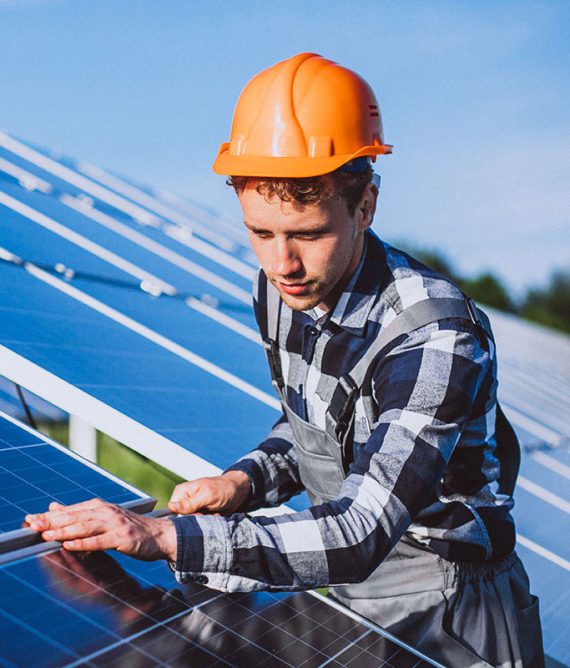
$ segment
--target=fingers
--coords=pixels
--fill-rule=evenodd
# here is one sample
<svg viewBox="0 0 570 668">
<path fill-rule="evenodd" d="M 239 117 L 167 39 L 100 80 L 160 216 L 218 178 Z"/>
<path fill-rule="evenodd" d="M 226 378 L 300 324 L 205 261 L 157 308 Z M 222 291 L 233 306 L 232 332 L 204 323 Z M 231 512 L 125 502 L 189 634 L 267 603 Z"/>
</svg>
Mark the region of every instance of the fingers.
<svg viewBox="0 0 570 668">
<path fill-rule="evenodd" d="M 239 486 L 231 476 L 213 476 L 179 484 L 174 490 L 168 506 L 170 511 L 182 514 L 199 513 L 222 513 L 234 510 L 240 504 Z M 245 478 L 249 489 L 249 479 L 243 474 Z"/>
<path fill-rule="evenodd" d="M 167 557 L 175 560 L 177 543 L 175 527 L 170 520 L 163 525 L 160 520 L 144 517 L 118 506 L 95 499 L 67 507 L 60 504 L 51 505 L 48 513 L 28 515 L 25 519 L 33 530 L 40 532 L 44 540 L 58 540 L 68 551 L 96 551 L 112 549 L 149 560 Z"/>
<path fill-rule="evenodd" d="M 203 487 L 205 483 L 206 479 L 200 479 L 194 481 L 178 484 L 174 490 L 168 506 L 171 511 L 176 513 L 187 514 L 196 512 L 203 508 L 204 503 L 211 501 L 204 493 Z"/>
<path fill-rule="evenodd" d="M 182 501 L 186 497 L 191 495 L 193 489 L 200 483 L 201 479 L 197 480 L 191 481 L 178 484 L 174 489 L 171 496 L 170 503 L 176 503 Z"/>
<path fill-rule="evenodd" d="M 54 511 L 60 511 L 66 508 L 66 506 L 57 502 L 51 502 L 48 507 L 49 511 L 53 512 Z"/>
<path fill-rule="evenodd" d="M 114 533 L 109 532 L 107 533 L 101 534 L 84 538 L 78 538 L 71 540 L 64 540 L 62 543 L 63 548 L 70 551 L 95 551 L 113 549 L 118 549 L 116 537 Z"/>
<path fill-rule="evenodd" d="M 44 513 L 27 515 L 25 520 L 31 529 L 40 532 L 44 540 L 56 540 L 64 543 L 64 547 L 79 550 L 77 540 L 92 538 L 108 532 L 110 522 L 118 520 L 121 513 L 118 507 L 98 499 L 92 499 L 88 501 L 68 506 L 56 502 L 50 503 L 49 512 Z M 109 547 L 115 547 L 112 540 L 105 540 Z"/>
<path fill-rule="evenodd" d="M 61 511 L 51 511 L 46 513 L 34 515 L 27 515 L 25 519 L 32 530 L 46 532 L 68 525 L 83 521 L 87 521 L 95 515 L 95 510 L 84 509 L 75 511 L 71 510 L 74 506 L 71 506 Z"/>
<path fill-rule="evenodd" d="M 46 540 L 56 540 L 62 542 L 72 540 L 78 538 L 89 537 L 97 535 L 105 531 L 105 524 L 96 520 L 80 521 L 72 524 L 60 525 L 60 528 L 53 528 L 42 532 L 42 537 Z"/>
<path fill-rule="evenodd" d="M 22 528 L 30 528 L 30 522 L 32 518 L 37 519 L 41 515 L 43 516 L 46 513 L 42 513 L 42 514 L 27 515 L 22 522 Z M 57 502 L 51 502 L 48 508 L 50 512 L 63 510 L 67 507 Z"/>
<path fill-rule="evenodd" d="M 169 509 L 174 512 L 185 514 L 198 513 L 202 511 L 210 511 L 221 507 L 219 491 L 213 483 L 209 480 L 202 481 L 194 481 L 200 485 L 192 483 L 192 487 L 186 490 L 185 494 L 177 500 L 169 502 Z"/>
<path fill-rule="evenodd" d="M 24 521 L 35 530 L 43 530 L 43 528 L 34 526 L 45 521 L 52 521 L 54 517 L 64 511 L 71 513 L 83 510 L 88 510 L 99 509 L 105 507 L 111 507 L 113 506 L 97 498 L 68 506 L 55 502 L 49 503 L 49 511 L 45 513 L 30 514 L 26 516 Z M 45 528 L 49 528 L 46 523 Z"/>
</svg>

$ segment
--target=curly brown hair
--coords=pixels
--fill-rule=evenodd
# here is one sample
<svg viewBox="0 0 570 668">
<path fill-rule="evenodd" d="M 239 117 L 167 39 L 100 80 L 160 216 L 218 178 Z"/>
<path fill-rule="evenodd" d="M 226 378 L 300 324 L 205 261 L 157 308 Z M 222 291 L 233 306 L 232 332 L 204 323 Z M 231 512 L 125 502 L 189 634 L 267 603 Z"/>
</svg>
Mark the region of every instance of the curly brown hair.
<svg viewBox="0 0 570 668">
<path fill-rule="evenodd" d="M 226 182 L 239 194 L 251 183 L 255 183 L 255 190 L 269 200 L 276 196 L 282 201 L 292 203 L 297 209 L 301 210 L 307 205 L 318 204 L 337 196 L 344 200 L 350 215 L 354 214 L 363 194 L 365 187 L 372 179 L 372 170 L 369 166 L 364 172 L 354 173 L 337 170 L 321 176 L 304 178 L 230 176 Z"/>
</svg>

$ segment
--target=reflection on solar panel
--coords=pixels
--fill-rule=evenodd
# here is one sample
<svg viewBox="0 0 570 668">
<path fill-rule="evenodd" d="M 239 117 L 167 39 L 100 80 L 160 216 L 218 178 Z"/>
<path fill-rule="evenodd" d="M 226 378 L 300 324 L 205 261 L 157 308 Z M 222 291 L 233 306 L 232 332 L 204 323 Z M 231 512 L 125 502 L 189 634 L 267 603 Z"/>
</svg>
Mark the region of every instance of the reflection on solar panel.
<svg viewBox="0 0 570 668">
<path fill-rule="evenodd" d="M 25 514 L 45 511 L 52 500 L 66 505 L 98 497 L 116 503 L 123 503 L 140 499 L 145 495 L 78 457 L 64 448 L 48 440 L 36 432 L 19 425 L 0 413 L 0 533 L 17 530 L 21 527 Z"/>
<path fill-rule="evenodd" d="M 380 631 L 332 607 L 319 596 L 308 594 L 222 594 L 194 585 L 173 586 L 172 574 L 163 562 L 148 563 L 136 561 L 122 555 L 94 554 L 82 559 L 61 550 L 4 565 L 0 570 L 0 587 L 3 593 L 0 620 L 2 632 L 11 642 L 0 645 L 0 665 L 17 666 L 37 665 L 38 655 L 42 666 L 190 666 L 277 666 L 370 666 L 419 667 L 435 665 L 389 639 Z"/>
<path fill-rule="evenodd" d="M 262 439 L 280 410 L 271 388 L 250 305 L 249 290 L 255 268 L 240 229 L 179 198 L 135 185 L 92 166 L 55 157 L 0 133 L 0 373 L 186 478 L 215 473 Z M 529 451 L 523 459 L 515 513 L 520 534 L 518 547 L 528 567 L 535 592 L 540 594 L 547 652 L 570 663 L 570 603 L 564 593 L 570 588 L 569 508 L 570 443 L 570 340 L 566 337 L 497 312 L 490 312 L 499 348 L 501 401 Z M 292 507 L 302 508 L 307 499 L 294 498 Z"/>
<path fill-rule="evenodd" d="M 62 422 L 66 419 L 67 415 L 62 411 L 53 405 L 27 391 L 20 388 L 25 401 L 31 414 L 33 419 L 37 422 L 45 423 Z M 27 417 L 19 395 L 17 386 L 12 382 L 0 376 L 0 411 L 11 416 L 26 422 Z"/>
</svg>

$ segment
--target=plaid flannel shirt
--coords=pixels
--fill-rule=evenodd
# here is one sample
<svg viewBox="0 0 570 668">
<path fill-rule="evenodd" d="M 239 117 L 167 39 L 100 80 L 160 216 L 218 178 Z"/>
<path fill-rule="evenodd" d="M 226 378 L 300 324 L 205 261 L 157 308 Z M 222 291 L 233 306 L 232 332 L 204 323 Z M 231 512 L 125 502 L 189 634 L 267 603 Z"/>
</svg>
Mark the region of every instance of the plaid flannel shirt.
<svg viewBox="0 0 570 668">
<path fill-rule="evenodd" d="M 250 517 L 246 512 L 264 506 L 276 506 L 302 490 L 290 426 L 282 415 L 265 441 L 229 468 L 247 473 L 252 484 L 252 493 L 245 511 L 228 516 L 190 516 L 174 518 L 178 539 L 177 577 L 182 581 L 192 579 L 226 591 L 293 590 L 364 581 L 404 534 L 453 561 L 483 561 L 501 557 L 513 551 L 515 531 L 511 514 L 512 498 L 498 492 L 500 465 L 495 455 L 496 365 L 494 346 L 473 323 L 460 319 L 449 319 L 424 326 L 393 341 L 375 362 L 356 405 L 352 463 L 337 499 L 293 514 Z M 463 298 L 453 283 L 368 232 L 361 262 L 332 311 L 324 316 L 281 308 L 279 345 L 289 407 L 302 418 L 323 429 L 326 409 L 339 376 L 351 370 L 383 326 L 387 326 L 404 308 L 429 297 Z M 266 276 L 260 271 L 254 290 L 254 306 L 261 335 L 267 338 Z"/>
</svg>

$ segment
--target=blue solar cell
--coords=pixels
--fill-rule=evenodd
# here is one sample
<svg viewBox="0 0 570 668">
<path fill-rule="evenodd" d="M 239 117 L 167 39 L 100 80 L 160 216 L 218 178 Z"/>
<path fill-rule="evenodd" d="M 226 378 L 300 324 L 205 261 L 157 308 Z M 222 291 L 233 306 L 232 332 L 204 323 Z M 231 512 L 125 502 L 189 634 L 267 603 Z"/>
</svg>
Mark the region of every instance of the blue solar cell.
<svg viewBox="0 0 570 668">
<path fill-rule="evenodd" d="M 517 525 L 517 530 L 524 536 L 532 535 L 535 541 L 542 545 L 549 544 L 555 553 L 570 563 L 570 544 L 567 531 L 562 530 L 553 531 L 553 526 L 563 527 L 568 522 L 567 513 L 564 508 L 554 507 L 545 500 L 533 499 L 529 492 L 520 487 L 515 492 L 515 507 L 513 511 Z M 566 570 L 560 569 L 559 577 L 561 582 L 566 582 L 566 589 L 570 588 L 570 573 Z M 544 520 L 548 517 L 548 522 Z"/>
<path fill-rule="evenodd" d="M 0 450 L 7 448 L 12 448 L 41 443 L 42 442 L 37 435 L 20 429 L 8 421 L 0 424 Z"/>
<path fill-rule="evenodd" d="M 520 473 L 526 478 L 531 480 L 547 489 L 553 493 L 563 498 L 568 492 L 569 487 L 568 480 L 568 471 L 558 466 L 558 462 L 552 458 L 552 450 L 534 453 L 530 452 L 522 459 Z M 543 464 L 540 458 L 542 456 L 548 457 L 548 463 L 554 467 L 549 468 Z"/>
<path fill-rule="evenodd" d="M 196 215 L 184 215 L 186 224 L 182 227 L 192 228 L 192 232 L 197 238 L 201 237 L 215 246 L 226 249 L 230 246 L 233 253 L 238 257 L 244 258 L 248 262 L 252 262 L 252 253 L 250 248 L 243 245 L 245 234 L 242 227 L 233 225 L 226 229 L 233 242 L 228 245 L 228 239 L 223 237 L 223 231 L 217 229 L 218 219 L 212 221 L 210 216 L 206 213 L 207 222 L 195 226 Z M 0 146 L 0 156 L 30 172 L 37 175 L 51 185 L 51 192 L 39 196 L 48 201 L 56 202 L 64 194 L 76 196 L 85 194 L 70 182 L 23 159 Z M 133 225 L 134 229 L 140 229 L 140 224 L 136 222 L 130 214 L 106 200 L 101 199 L 91 191 L 89 198 L 96 209 L 122 222 Z M 16 179 L 0 171 L 0 177 L 3 188 L 20 185 Z M 148 232 L 161 234 L 159 239 L 166 244 L 171 243 L 176 249 L 177 245 L 170 237 L 162 234 L 163 225 L 157 229 L 150 228 Z M 154 216 L 157 223 L 170 220 L 168 215 Z M 106 186 L 107 193 L 112 196 L 117 191 L 110 187 Z M 205 212 L 194 205 L 193 209 L 203 216 Z M 24 195 L 39 195 L 38 191 L 30 193 L 27 189 Z M 144 211 L 145 206 L 138 205 L 138 211 Z M 181 209 L 187 209 L 190 205 L 183 205 Z M 73 163 L 67 163 L 74 169 Z M 175 217 L 179 217 L 172 208 Z M 157 201 L 158 206 L 164 206 Z M 179 212 L 181 207 L 175 207 Z"/>
<path fill-rule="evenodd" d="M 4 492 L 6 490 L 19 485 L 19 481 L 20 479 L 9 471 L 0 469 L 0 489 Z"/>
<path fill-rule="evenodd" d="M 57 645 L 46 636 L 39 633 L 31 633 L 30 627 L 24 623 L 20 623 L 6 616 L 0 608 L 0 618 L 3 634 L 10 639 L 10 643 L 3 643 L 2 654 L 0 661 L 2 666 L 31 666 L 37 664 L 38 657 L 42 657 L 42 665 L 47 667 L 64 665 L 74 659 L 77 655 Z"/>
<path fill-rule="evenodd" d="M 87 500 L 96 496 L 118 503 L 134 500 L 143 496 L 126 487 L 119 481 L 110 477 L 102 471 L 93 468 L 67 451 L 43 440 L 40 435 L 17 425 L 5 418 L 0 417 L 0 435 L 4 444 L 0 451 L 0 532 L 5 532 L 21 528 L 25 514 L 44 511 L 53 500 L 68 504 Z"/>
</svg>

